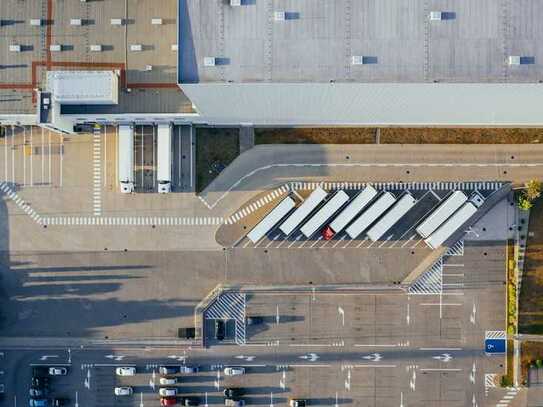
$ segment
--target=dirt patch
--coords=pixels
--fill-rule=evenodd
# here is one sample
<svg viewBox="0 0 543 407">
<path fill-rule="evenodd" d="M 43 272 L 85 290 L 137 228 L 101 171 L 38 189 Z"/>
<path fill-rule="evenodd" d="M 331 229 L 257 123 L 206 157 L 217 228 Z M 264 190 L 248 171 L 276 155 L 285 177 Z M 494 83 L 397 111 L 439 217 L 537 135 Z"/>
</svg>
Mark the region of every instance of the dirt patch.
<svg viewBox="0 0 543 407">
<path fill-rule="evenodd" d="M 527 379 L 528 371 L 530 364 L 535 364 L 537 360 L 543 361 L 543 342 L 523 342 L 521 345 L 521 382 L 525 383 Z"/>
<path fill-rule="evenodd" d="M 540 198 L 534 202 L 534 206 L 531 211 L 530 216 L 529 231 L 525 256 L 525 264 L 519 302 L 519 332 L 527 334 L 543 334 L 543 199 Z"/>
<path fill-rule="evenodd" d="M 206 188 L 239 154 L 239 129 L 235 128 L 219 128 L 197 127 L 196 132 L 196 191 L 199 192 Z"/>
<path fill-rule="evenodd" d="M 376 142 L 376 136 L 379 131 L 379 143 L 384 144 L 520 144 L 543 143 L 543 129 L 529 128 L 520 129 L 516 128 L 393 128 L 341 128 L 297 128 L 255 129 L 255 144 L 372 144 Z"/>
<path fill-rule="evenodd" d="M 383 128 L 381 131 L 380 142 L 383 144 L 514 144 L 543 143 L 543 129 L 505 129 L 501 128 L 497 129 L 487 128 L 480 129 L 472 128 Z"/>
<path fill-rule="evenodd" d="M 255 144 L 370 144 L 375 143 L 375 137 L 377 129 L 373 128 L 281 128 L 277 129 L 255 129 Z"/>
</svg>

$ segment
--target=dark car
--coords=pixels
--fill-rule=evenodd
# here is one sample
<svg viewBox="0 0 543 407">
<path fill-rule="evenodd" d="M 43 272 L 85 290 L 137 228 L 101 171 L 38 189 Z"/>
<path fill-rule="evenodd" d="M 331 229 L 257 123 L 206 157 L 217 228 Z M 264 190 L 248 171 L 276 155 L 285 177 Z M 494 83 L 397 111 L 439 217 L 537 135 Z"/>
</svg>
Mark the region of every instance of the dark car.
<svg viewBox="0 0 543 407">
<path fill-rule="evenodd" d="M 33 367 L 32 372 L 33 377 L 44 377 L 49 375 L 49 372 L 47 367 L 43 366 L 36 366 L 38 367 Z"/>
<path fill-rule="evenodd" d="M 246 318 L 247 325 L 256 325 L 261 324 L 264 322 L 264 318 L 259 316 L 251 316 Z"/>
<path fill-rule="evenodd" d="M 225 397 L 228 398 L 236 398 L 241 396 L 244 394 L 243 389 L 239 388 L 225 388 L 223 392 Z"/>
<path fill-rule="evenodd" d="M 31 385 L 36 388 L 44 388 L 49 386 L 49 378 L 47 377 L 32 377 L 31 381 Z"/>
<path fill-rule="evenodd" d="M 289 405 L 291 407 L 306 407 L 307 405 L 307 401 L 304 399 L 291 399 Z"/>
<path fill-rule="evenodd" d="M 178 373 L 178 367 L 172 366 L 160 366 L 159 369 L 159 373 L 162 375 L 169 375 Z"/>
<path fill-rule="evenodd" d="M 68 405 L 70 400 L 67 398 L 54 398 L 52 401 L 52 406 L 55 407 L 59 407 Z"/>
<path fill-rule="evenodd" d="M 198 373 L 199 369 L 199 367 L 197 366 L 192 366 L 182 365 L 184 366 L 180 366 L 180 373 L 189 374 L 194 373 Z"/>
<path fill-rule="evenodd" d="M 196 398 L 190 398 L 190 397 L 184 399 L 183 404 L 185 406 L 199 406 L 199 400 Z"/>
<path fill-rule="evenodd" d="M 225 339 L 225 332 L 226 330 L 225 321 L 221 320 L 215 320 L 215 339 L 221 341 Z"/>
</svg>

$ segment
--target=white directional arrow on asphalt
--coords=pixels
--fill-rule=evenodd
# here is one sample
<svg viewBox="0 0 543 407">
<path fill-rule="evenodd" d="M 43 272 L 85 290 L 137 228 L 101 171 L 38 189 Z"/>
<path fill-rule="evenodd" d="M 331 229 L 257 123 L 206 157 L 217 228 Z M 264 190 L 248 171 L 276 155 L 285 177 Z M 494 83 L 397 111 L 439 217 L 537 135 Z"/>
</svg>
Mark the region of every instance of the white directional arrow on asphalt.
<svg viewBox="0 0 543 407">
<path fill-rule="evenodd" d="M 115 355 L 109 354 L 111 355 L 106 355 L 105 357 L 112 360 L 118 361 L 122 361 L 125 357 L 124 355 Z"/>
<path fill-rule="evenodd" d="M 446 363 L 452 359 L 452 356 L 450 354 L 444 353 L 444 354 L 437 356 L 432 357 L 437 360 L 439 360 Z"/>
<path fill-rule="evenodd" d="M 477 363 L 473 362 L 472 369 L 470 373 L 470 381 L 471 383 L 475 383 L 476 369 L 476 364 Z"/>
<path fill-rule="evenodd" d="M 299 356 L 299 358 L 307 360 L 311 362 L 315 362 L 320 357 L 315 353 L 309 353 L 309 354 L 301 356 Z"/>
<path fill-rule="evenodd" d="M 382 358 L 381 354 L 377 353 L 374 353 L 370 355 L 363 356 L 363 359 L 370 360 L 374 362 L 377 362 L 381 360 Z"/>
<path fill-rule="evenodd" d="M 283 369 L 282 375 L 282 379 L 280 379 L 280 385 L 281 389 L 285 389 L 286 387 L 286 373 Z"/>
<path fill-rule="evenodd" d="M 235 358 L 240 359 L 241 359 L 245 360 L 249 362 L 254 360 L 257 357 L 255 356 L 250 356 L 240 355 L 239 356 L 235 356 Z"/>
<path fill-rule="evenodd" d="M 51 358 L 57 358 L 60 356 L 56 355 L 42 355 L 40 359 L 41 361 L 45 361 Z"/>
</svg>

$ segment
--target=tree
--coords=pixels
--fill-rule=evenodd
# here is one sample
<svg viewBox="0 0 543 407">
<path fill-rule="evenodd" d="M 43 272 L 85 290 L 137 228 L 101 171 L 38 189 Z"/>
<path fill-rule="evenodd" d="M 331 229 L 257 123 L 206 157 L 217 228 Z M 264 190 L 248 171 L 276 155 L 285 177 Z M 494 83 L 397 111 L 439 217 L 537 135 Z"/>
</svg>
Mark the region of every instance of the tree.
<svg viewBox="0 0 543 407">
<path fill-rule="evenodd" d="M 530 199 L 527 198 L 524 193 L 523 193 L 518 196 L 518 205 L 521 210 L 526 210 L 524 211 L 530 210 L 533 206 L 533 204 Z"/>
<path fill-rule="evenodd" d="M 541 196 L 542 184 L 539 180 L 534 179 L 527 182 L 526 181 L 525 187 L 525 191 L 524 191 L 526 198 L 527 198 L 531 201 L 533 201 Z"/>
</svg>

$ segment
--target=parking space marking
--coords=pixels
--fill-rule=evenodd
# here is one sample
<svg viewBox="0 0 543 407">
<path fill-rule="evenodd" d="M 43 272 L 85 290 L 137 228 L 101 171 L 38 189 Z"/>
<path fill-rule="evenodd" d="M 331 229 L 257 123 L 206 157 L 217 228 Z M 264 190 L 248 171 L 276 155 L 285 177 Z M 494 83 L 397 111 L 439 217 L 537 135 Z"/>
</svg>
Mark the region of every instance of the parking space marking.
<svg viewBox="0 0 543 407">
<path fill-rule="evenodd" d="M 100 216 L 102 211 L 101 210 L 101 187 L 102 183 L 101 176 L 101 145 L 102 127 L 96 125 L 93 130 L 93 198 L 93 216 Z"/>
</svg>

